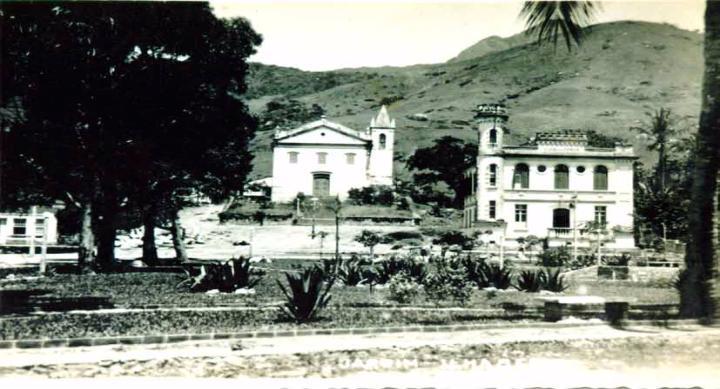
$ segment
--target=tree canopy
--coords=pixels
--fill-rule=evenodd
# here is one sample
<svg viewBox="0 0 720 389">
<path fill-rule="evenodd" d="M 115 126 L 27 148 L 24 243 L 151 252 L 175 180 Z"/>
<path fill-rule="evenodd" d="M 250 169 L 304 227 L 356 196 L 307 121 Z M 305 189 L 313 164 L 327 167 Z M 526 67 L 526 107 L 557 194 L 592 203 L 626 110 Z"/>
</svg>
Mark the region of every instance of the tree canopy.
<svg viewBox="0 0 720 389">
<path fill-rule="evenodd" d="M 99 254 L 106 261 L 112 261 L 117 213 L 121 207 L 136 203 L 168 201 L 175 190 L 181 187 L 193 187 L 214 197 L 221 197 L 232 191 L 241 189 L 251 165 L 251 156 L 247 149 L 257 124 L 240 98 L 246 89 L 247 58 L 262 40 L 245 19 L 222 20 L 215 17 L 207 3 L 3 3 L 0 14 L 2 29 L 2 107 L 18 101 L 24 117 L 9 124 L 10 131 L 4 144 L 6 170 L 3 179 L 14 184 L 6 197 L 21 199 L 13 194 L 28 188 L 18 177 L 36 177 L 34 191 L 50 198 L 61 198 L 75 205 L 87 204 L 93 209 L 94 227 L 100 238 Z"/>
<path fill-rule="evenodd" d="M 476 162 L 477 152 L 477 146 L 470 143 L 466 143 L 460 139 L 450 136 L 445 136 L 435 140 L 434 145 L 429 147 L 416 150 L 414 154 L 408 158 L 407 165 L 411 171 L 415 171 L 413 178 L 416 184 L 420 186 L 431 185 L 439 181 L 443 181 L 455 192 L 453 202 L 454 207 L 461 207 L 463 198 L 466 194 L 467 188 L 465 177 L 466 170 L 474 166 Z"/>
</svg>

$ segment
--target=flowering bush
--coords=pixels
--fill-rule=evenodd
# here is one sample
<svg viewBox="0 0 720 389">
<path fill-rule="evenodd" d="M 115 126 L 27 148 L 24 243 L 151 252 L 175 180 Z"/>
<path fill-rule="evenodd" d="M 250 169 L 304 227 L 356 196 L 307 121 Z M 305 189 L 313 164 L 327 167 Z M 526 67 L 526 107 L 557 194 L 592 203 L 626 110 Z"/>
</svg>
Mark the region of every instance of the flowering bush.
<svg viewBox="0 0 720 389">
<path fill-rule="evenodd" d="M 419 294 L 421 286 L 412 279 L 411 277 L 404 273 L 399 273 L 391 278 L 388 285 L 389 289 L 389 299 L 390 299 L 399 303 L 404 304 L 412 303 L 416 299 Z"/>
<path fill-rule="evenodd" d="M 473 284 L 468 278 L 466 271 L 463 265 L 460 261 L 453 261 L 439 260 L 435 262 L 435 271 L 426 276 L 424 282 L 425 291 L 429 299 L 438 303 L 447 299 L 448 297 L 461 305 L 465 305 L 472 295 L 473 288 Z"/>
</svg>

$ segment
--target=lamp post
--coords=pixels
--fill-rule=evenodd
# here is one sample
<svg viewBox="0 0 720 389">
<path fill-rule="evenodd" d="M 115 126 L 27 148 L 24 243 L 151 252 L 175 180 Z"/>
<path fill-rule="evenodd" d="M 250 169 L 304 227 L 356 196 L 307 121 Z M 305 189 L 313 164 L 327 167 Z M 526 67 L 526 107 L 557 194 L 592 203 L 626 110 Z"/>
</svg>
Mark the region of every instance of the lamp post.
<svg viewBox="0 0 720 389">
<path fill-rule="evenodd" d="M 500 251 L 500 263 L 499 265 L 501 269 L 504 268 L 504 250 L 506 234 L 507 227 L 507 223 L 503 221 L 503 226 L 501 238 Z"/>
<path fill-rule="evenodd" d="M 572 211 L 573 225 L 573 262 L 577 264 L 577 192 L 575 192 L 571 199 L 572 201 L 570 205 Z"/>
<path fill-rule="evenodd" d="M 315 230 L 316 220 L 316 216 L 318 205 L 318 201 L 320 200 L 316 197 L 313 197 L 309 200 L 311 200 L 312 216 L 311 237 L 313 239 L 314 239 L 316 235 Z"/>
</svg>

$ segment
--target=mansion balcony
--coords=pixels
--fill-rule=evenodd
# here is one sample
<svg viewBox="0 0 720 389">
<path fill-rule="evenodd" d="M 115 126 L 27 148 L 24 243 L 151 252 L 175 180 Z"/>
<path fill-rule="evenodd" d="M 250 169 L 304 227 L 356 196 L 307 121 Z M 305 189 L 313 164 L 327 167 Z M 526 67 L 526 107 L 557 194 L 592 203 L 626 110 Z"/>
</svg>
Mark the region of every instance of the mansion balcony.
<svg viewBox="0 0 720 389">
<path fill-rule="evenodd" d="M 571 228 L 559 227 L 554 227 L 552 228 L 548 228 L 548 237 L 556 239 L 573 239 L 573 234 L 575 229 Z M 581 235 L 579 228 L 575 235 L 578 237 Z"/>
</svg>

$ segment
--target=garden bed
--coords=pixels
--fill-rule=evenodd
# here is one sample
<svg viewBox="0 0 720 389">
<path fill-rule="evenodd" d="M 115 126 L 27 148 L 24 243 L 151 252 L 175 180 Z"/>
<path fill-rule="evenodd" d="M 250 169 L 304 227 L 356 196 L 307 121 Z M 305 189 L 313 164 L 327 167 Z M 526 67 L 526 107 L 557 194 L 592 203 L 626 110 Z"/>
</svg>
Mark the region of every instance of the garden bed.
<svg viewBox="0 0 720 389">
<path fill-rule="evenodd" d="M 306 324 L 297 324 L 281 316 L 278 309 L 195 311 L 151 310 L 139 312 L 97 313 L 81 313 L 45 314 L 26 316 L 11 316 L 0 318 L 0 339 L 4 340 L 27 339 L 76 338 L 113 336 L 214 333 L 226 333 L 253 330 L 267 331 L 284 329 L 370 327 L 412 325 L 439 325 L 521 321 L 541 321 L 541 315 L 534 313 L 503 312 L 489 313 L 465 310 L 417 310 L 383 309 L 330 308 L 323 311 L 317 320 Z"/>
<path fill-rule="evenodd" d="M 0 279 L 0 290 L 42 289 L 51 291 L 45 296 L 73 298 L 84 296 L 107 296 L 114 307 L 125 308 L 174 306 L 181 307 L 256 306 L 278 305 L 285 300 L 277 284 L 277 280 L 285 282 L 282 270 L 311 265 L 312 261 L 277 260 L 270 264 L 261 264 L 267 273 L 255 287 L 256 295 L 191 293 L 176 286 L 187 277 L 183 274 L 161 273 L 119 273 L 90 275 L 66 274 L 57 274 L 53 276 L 9 279 Z M 578 281 L 571 284 L 565 294 L 598 296 L 608 298 L 622 297 L 635 299 L 635 304 L 679 304 L 678 292 L 667 283 L 643 283 L 627 281 Z M 338 282 L 333 288 L 331 306 L 368 307 L 400 306 L 388 298 L 388 288 L 375 287 L 371 293 L 368 287 L 355 287 L 343 286 Z M 512 289 L 493 292 L 474 290 L 465 307 L 486 309 L 499 307 L 504 304 L 514 304 L 528 307 L 539 306 L 537 299 L 538 294 L 517 291 Z M 427 300 L 423 292 L 410 306 L 433 307 L 435 303 Z M 450 301 L 439 304 L 445 306 L 458 305 Z M 27 276 L 32 274 L 21 270 Z"/>
</svg>

